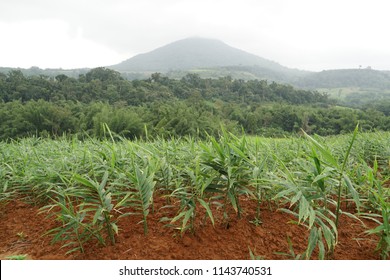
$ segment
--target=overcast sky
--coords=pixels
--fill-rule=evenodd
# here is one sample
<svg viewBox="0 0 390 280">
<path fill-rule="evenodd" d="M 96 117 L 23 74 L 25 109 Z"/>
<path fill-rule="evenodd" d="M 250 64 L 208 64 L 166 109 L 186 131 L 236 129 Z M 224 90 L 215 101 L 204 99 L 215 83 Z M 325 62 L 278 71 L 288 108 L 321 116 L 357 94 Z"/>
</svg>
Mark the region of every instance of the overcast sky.
<svg viewBox="0 0 390 280">
<path fill-rule="evenodd" d="M 28 68 L 34 66 L 45 68 L 72 68 L 105 66 L 118 63 L 137 54 L 147 52 L 176 40 L 194 36 L 219 39 L 230 45 L 293 68 L 318 71 L 325 69 L 371 67 L 375 69 L 390 70 L 390 1 L 385 0 L 139 0 L 0 0 L 0 66 Z"/>
</svg>

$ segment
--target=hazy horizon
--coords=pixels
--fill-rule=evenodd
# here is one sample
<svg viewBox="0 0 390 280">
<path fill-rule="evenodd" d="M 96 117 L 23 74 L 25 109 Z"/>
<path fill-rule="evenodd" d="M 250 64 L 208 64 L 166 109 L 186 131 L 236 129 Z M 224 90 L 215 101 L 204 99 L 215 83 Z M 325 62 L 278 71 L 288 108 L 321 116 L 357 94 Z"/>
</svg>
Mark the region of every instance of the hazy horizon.
<svg viewBox="0 0 390 280">
<path fill-rule="evenodd" d="M 78 68 L 91 68 L 116 64 L 139 54 L 148 52 L 172 42 L 190 37 L 210 38 L 220 40 L 231 46 L 276 62 L 286 67 L 312 71 L 318 71 L 332 69 L 353 69 L 371 67 L 378 70 L 390 70 L 390 39 L 386 35 L 390 20 L 387 16 L 390 5 L 386 0 L 329 1 L 245 0 L 212 1 L 206 0 L 169 0 L 165 1 L 149 0 L 145 1 L 105 0 L 66 1 L 56 0 L 3 0 L 0 4 L 0 31 L 2 35 L 2 43 L 0 47 L 0 67 L 28 67 L 73 69 Z"/>
</svg>

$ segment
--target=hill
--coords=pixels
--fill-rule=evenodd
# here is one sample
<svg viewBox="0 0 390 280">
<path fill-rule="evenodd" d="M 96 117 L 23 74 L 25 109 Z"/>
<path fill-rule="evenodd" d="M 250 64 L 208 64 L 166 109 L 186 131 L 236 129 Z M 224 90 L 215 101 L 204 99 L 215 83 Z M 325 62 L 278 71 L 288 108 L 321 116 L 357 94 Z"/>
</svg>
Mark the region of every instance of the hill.
<svg viewBox="0 0 390 280">
<path fill-rule="evenodd" d="M 370 69 L 351 69 L 329 70 L 318 72 L 305 71 L 286 67 L 278 63 L 247 52 L 230 46 L 220 40 L 200 38 L 188 38 L 165 45 L 147 53 L 137 55 L 118 64 L 107 67 L 122 72 L 128 79 L 147 78 L 154 72 L 165 73 L 169 78 L 180 78 L 189 73 L 195 73 L 204 78 L 216 78 L 230 76 L 235 79 L 249 80 L 254 79 L 262 79 L 291 84 L 295 86 L 314 89 L 319 88 L 346 88 L 353 87 L 385 90 L 390 88 L 390 76 L 389 72 Z"/>
<path fill-rule="evenodd" d="M 244 51 L 230 46 L 221 41 L 213 39 L 195 38 L 189 38 L 177 41 L 156 49 L 148 53 L 137 55 L 121 63 L 109 67 L 115 70 L 129 72 L 134 72 L 155 71 L 164 72 L 182 70 L 189 70 L 201 68 L 211 68 L 231 66 L 259 66 L 276 71 L 289 71 L 289 69 L 277 63 Z"/>
</svg>

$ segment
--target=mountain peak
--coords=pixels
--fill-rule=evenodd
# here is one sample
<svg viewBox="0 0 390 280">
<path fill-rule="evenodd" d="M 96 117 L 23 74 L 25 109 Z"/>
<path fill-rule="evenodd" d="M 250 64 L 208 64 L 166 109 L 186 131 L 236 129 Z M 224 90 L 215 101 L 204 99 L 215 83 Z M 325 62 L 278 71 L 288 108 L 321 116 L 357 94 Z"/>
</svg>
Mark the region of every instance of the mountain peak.
<svg viewBox="0 0 390 280">
<path fill-rule="evenodd" d="M 275 70 L 280 70 L 287 69 L 279 64 L 230 46 L 220 40 L 207 38 L 195 37 L 191 37 L 185 39 L 179 40 L 166 45 L 147 53 L 137 55 L 121 63 L 114 65 L 110 68 L 120 71 L 131 72 L 137 72 L 154 71 L 165 72 L 175 70 L 188 70 L 200 68 L 207 68 L 233 66 L 258 66 Z"/>
<path fill-rule="evenodd" d="M 170 43 L 162 47 L 166 47 L 172 45 L 188 45 L 188 44 L 201 46 L 214 44 L 217 45 L 223 45 L 228 46 L 223 41 L 216 39 L 212 38 L 200 37 L 186 37 L 188 38 L 181 39 Z"/>
</svg>

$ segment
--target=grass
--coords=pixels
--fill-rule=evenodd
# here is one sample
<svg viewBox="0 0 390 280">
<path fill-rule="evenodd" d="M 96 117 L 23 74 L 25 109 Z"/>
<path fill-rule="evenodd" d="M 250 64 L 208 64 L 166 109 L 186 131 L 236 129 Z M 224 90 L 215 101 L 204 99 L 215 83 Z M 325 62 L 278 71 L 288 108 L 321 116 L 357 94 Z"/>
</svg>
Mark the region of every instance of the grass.
<svg viewBox="0 0 390 280">
<path fill-rule="evenodd" d="M 28 258 L 27 254 L 22 254 L 24 255 L 17 255 L 7 256 L 6 259 L 9 260 L 26 260 Z"/>
</svg>

